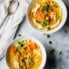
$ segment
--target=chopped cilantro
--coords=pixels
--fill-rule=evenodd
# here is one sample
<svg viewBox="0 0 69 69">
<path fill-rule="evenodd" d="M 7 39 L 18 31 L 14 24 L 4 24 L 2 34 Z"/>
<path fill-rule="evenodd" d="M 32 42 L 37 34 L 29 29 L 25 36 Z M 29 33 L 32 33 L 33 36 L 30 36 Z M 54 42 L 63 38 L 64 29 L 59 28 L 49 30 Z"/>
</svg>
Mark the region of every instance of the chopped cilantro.
<svg viewBox="0 0 69 69">
<path fill-rule="evenodd" d="M 32 65 L 34 64 L 32 63 L 34 63 L 32 58 L 29 59 L 29 64 Z"/>
<path fill-rule="evenodd" d="M 42 26 L 45 27 L 50 25 L 50 24 L 49 20 L 45 20 Z"/>
<path fill-rule="evenodd" d="M 37 23 L 40 23 L 40 21 L 36 20 Z"/>
<path fill-rule="evenodd" d="M 47 4 L 45 4 L 42 9 L 43 13 L 44 12 L 48 11 L 50 6 Z"/>
<path fill-rule="evenodd" d="M 18 36 L 21 36 L 21 34 L 18 34 Z"/>
<path fill-rule="evenodd" d="M 49 41 L 49 44 L 52 44 L 52 41 Z"/>
<path fill-rule="evenodd" d="M 48 34 L 45 34 L 44 32 L 44 36 L 47 36 L 45 37 L 49 38 L 52 37 Z"/>
<path fill-rule="evenodd" d="M 61 55 L 62 53 L 62 51 L 58 51 L 60 52 L 57 54 Z"/>
<path fill-rule="evenodd" d="M 52 49 L 48 52 L 50 53 L 54 53 L 55 51 L 55 49 Z"/>
</svg>

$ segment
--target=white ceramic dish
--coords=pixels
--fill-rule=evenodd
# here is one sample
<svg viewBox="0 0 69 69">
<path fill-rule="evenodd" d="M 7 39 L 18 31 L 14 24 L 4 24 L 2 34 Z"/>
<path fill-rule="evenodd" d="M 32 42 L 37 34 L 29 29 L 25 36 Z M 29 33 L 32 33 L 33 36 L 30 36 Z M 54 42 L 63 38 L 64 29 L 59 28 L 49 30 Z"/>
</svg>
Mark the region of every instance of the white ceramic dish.
<svg viewBox="0 0 69 69">
<path fill-rule="evenodd" d="M 35 30 L 39 32 L 44 33 L 50 34 L 56 32 L 61 29 L 64 25 L 66 21 L 67 17 L 67 9 L 63 1 L 61 0 L 53 0 L 58 3 L 62 10 L 62 20 L 60 24 L 55 28 L 53 30 L 45 31 L 41 31 L 35 28 L 31 23 L 29 19 L 29 14 L 28 16 L 31 6 L 34 5 L 32 4 L 38 0 L 32 0 L 32 1 L 29 5 L 27 9 L 27 19 L 28 23 L 30 26 L 31 27 Z"/>
<path fill-rule="evenodd" d="M 46 57 L 47 59 L 46 51 L 42 43 L 38 40 L 32 37 L 22 37 L 18 38 L 14 40 L 10 43 L 8 48 L 7 48 L 7 52 L 8 50 L 11 44 L 19 40 L 26 39 L 30 39 L 34 41 L 40 46 L 42 54 L 42 61 L 39 67 L 39 69 L 43 69 L 46 63 Z M 7 57 L 7 53 L 6 51 L 6 59 Z M 10 69 L 9 65 L 8 66 Z M 6 61 L 7 63 L 7 60 Z"/>
</svg>

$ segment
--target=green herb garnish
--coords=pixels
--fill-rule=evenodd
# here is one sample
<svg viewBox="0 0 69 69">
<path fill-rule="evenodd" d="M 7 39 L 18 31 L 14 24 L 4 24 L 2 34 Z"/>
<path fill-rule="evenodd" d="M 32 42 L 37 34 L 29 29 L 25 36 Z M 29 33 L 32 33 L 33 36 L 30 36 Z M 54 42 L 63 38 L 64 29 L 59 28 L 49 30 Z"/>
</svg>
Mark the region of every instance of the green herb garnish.
<svg viewBox="0 0 69 69">
<path fill-rule="evenodd" d="M 60 52 L 57 54 L 61 55 L 62 53 L 62 51 L 58 51 Z"/>
<path fill-rule="evenodd" d="M 50 6 L 47 4 L 45 4 L 42 9 L 43 13 L 44 12 L 48 11 Z"/>
<path fill-rule="evenodd" d="M 18 41 L 18 44 L 22 47 L 23 47 L 25 43 L 23 42 L 25 41 Z"/>
<path fill-rule="evenodd" d="M 24 64 L 25 66 L 26 64 L 26 58 L 24 58 L 21 60 Z"/>
<path fill-rule="evenodd" d="M 50 38 L 50 36 L 51 35 L 47 34 L 47 38 Z"/>
<path fill-rule="evenodd" d="M 42 26 L 45 27 L 50 25 L 50 24 L 49 20 L 45 20 Z"/>
<path fill-rule="evenodd" d="M 52 41 L 49 41 L 49 44 L 52 44 Z"/>
<path fill-rule="evenodd" d="M 49 38 L 52 37 L 48 34 L 45 34 L 44 32 L 44 36 L 47 36 L 45 37 Z"/>
<path fill-rule="evenodd" d="M 36 20 L 37 23 L 42 23 L 40 21 Z"/>
<path fill-rule="evenodd" d="M 21 34 L 18 34 L 18 36 L 21 36 Z"/>
<path fill-rule="evenodd" d="M 50 53 L 54 53 L 55 51 L 55 49 L 52 49 L 48 52 Z"/>
<path fill-rule="evenodd" d="M 18 51 L 15 53 L 18 55 L 21 53 Z"/>
<path fill-rule="evenodd" d="M 22 48 L 20 44 L 18 44 L 17 49 L 21 49 Z"/>
<path fill-rule="evenodd" d="M 34 64 L 34 62 L 32 58 L 29 59 L 29 64 L 32 65 Z"/>
<path fill-rule="evenodd" d="M 24 65 L 23 64 L 22 69 L 26 69 L 26 58 L 25 58 L 21 59 L 21 60 Z"/>
</svg>

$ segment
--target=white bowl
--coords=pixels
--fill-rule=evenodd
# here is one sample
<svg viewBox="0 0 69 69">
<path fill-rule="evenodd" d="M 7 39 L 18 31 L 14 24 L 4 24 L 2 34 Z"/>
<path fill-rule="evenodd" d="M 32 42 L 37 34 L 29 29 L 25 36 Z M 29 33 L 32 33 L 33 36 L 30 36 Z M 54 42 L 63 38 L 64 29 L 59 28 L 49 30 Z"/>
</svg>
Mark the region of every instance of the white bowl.
<svg viewBox="0 0 69 69">
<path fill-rule="evenodd" d="M 30 39 L 37 43 L 40 47 L 41 48 L 42 56 L 42 61 L 39 67 L 39 69 L 43 69 L 46 63 L 47 55 L 46 56 L 46 51 L 43 44 L 38 40 L 32 37 L 22 37 L 18 38 L 12 41 L 7 49 L 6 54 L 6 63 L 7 61 L 7 52 L 10 46 L 10 45 L 19 40 L 26 39 Z M 10 69 L 9 65 L 8 66 Z M 8 64 L 8 63 L 7 62 L 7 64 Z"/>
<path fill-rule="evenodd" d="M 35 30 L 39 32 L 44 33 L 50 34 L 56 32 L 61 29 L 64 25 L 66 21 L 67 17 L 67 9 L 63 1 L 61 0 L 53 0 L 58 3 L 62 10 L 62 20 L 60 24 L 55 28 L 53 30 L 47 31 L 41 31 L 35 28 L 31 23 L 29 19 L 29 12 L 31 8 L 31 7 L 34 3 L 35 2 L 38 0 L 32 0 L 32 1 L 29 5 L 27 9 L 27 13 L 26 16 L 27 14 L 27 19 L 28 23 L 30 26 L 31 27 Z"/>
</svg>

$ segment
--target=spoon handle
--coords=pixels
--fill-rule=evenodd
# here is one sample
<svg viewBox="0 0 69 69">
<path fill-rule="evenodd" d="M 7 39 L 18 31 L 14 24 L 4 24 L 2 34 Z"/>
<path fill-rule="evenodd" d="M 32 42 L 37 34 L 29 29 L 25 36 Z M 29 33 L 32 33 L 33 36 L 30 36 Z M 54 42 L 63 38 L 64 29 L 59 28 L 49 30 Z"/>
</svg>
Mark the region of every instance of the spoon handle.
<svg viewBox="0 0 69 69">
<path fill-rule="evenodd" d="M 0 37 L 1 35 L 1 34 L 3 31 L 6 25 L 6 24 L 5 20 L 7 19 L 7 16 L 6 16 L 3 22 L 4 24 L 2 26 L 0 30 Z M 5 23 L 4 23 L 4 22 L 5 22 Z"/>
<path fill-rule="evenodd" d="M 7 15 L 4 21 L 4 23 L 0 31 L 0 37 L 1 37 L 3 33 L 7 23 L 11 15 L 8 16 Z"/>
</svg>

